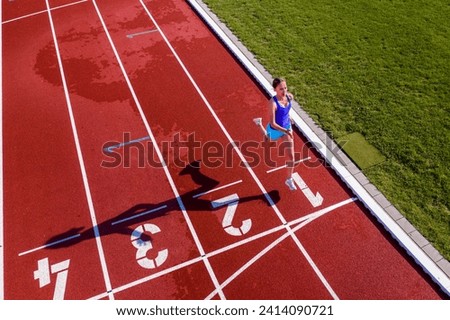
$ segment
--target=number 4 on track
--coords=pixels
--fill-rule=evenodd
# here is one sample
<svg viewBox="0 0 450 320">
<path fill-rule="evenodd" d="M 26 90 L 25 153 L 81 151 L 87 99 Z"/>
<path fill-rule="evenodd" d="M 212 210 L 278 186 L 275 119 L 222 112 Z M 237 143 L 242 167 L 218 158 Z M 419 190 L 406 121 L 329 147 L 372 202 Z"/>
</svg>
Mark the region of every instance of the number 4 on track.
<svg viewBox="0 0 450 320">
<path fill-rule="evenodd" d="M 38 261 L 38 269 L 34 271 L 34 279 L 39 281 L 39 287 L 41 288 L 51 283 L 51 274 L 57 274 L 54 293 L 53 300 L 60 300 L 64 299 L 65 290 L 67 281 L 68 271 L 70 260 L 66 260 L 61 262 L 50 265 L 48 257 Z"/>
<path fill-rule="evenodd" d="M 323 197 L 321 196 L 319 192 L 317 192 L 314 196 L 314 194 L 306 184 L 304 181 L 296 171 L 295 173 L 293 173 L 292 177 L 294 181 L 298 186 L 309 201 L 312 205 L 313 207 L 317 207 L 323 204 Z"/>
</svg>

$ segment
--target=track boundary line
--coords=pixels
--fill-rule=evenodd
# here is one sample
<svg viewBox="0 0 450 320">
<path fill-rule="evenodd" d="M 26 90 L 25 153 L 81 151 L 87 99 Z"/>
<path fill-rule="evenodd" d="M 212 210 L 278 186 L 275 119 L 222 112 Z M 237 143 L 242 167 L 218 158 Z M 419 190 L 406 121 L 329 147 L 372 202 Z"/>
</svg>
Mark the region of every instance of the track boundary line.
<svg viewBox="0 0 450 320">
<path fill-rule="evenodd" d="M 290 234 L 290 235 L 317 275 L 334 299 L 339 299 L 334 291 L 317 266 L 307 252 L 296 235 L 292 231 L 290 227 L 286 224 L 286 220 L 276 205 L 247 161 L 239 149 L 236 145 L 228 132 L 199 87 L 175 50 L 159 26 L 142 0 L 140 0 L 141 4 L 160 33 L 170 50 L 201 98 L 213 117 L 236 152 L 252 177 L 266 198 L 270 205 L 284 225 Z"/>
<path fill-rule="evenodd" d="M 124 66 L 117 50 L 101 13 L 95 0 L 91 0 L 93 4 L 115 56 L 129 89 L 140 115 L 144 125 L 151 139 L 161 163 L 171 188 L 176 198 L 180 208 L 199 252 L 200 252 L 201 258 L 210 276 L 211 280 L 216 288 L 219 288 L 219 283 L 217 278 L 205 254 L 205 252 L 192 223 L 189 217 L 185 206 L 177 189 L 173 179 L 169 171 L 166 163 L 158 146 L 148 121 L 145 116 L 145 114 Z M 222 291 L 219 289 L 219 294 L 222 299 L 226 299 Z"/>
<path fill-rule="evenodd" d="M 0 300 L 4 300 L 4 222 L 4 192 L 3 169 L 3 89 L 3 63 L 0 63 L 0 114 L 0 188 L 1 186 L 0 195 Z M 2 24 L 0 24 L 0 53 L 3 54 L 3 47 L 2 34 L 3 36 Z M 2 16 L 2 7 L 0 4 L 0 16 Z M 2 61 L 1 57 L 0 61 Z"/>
<path fill-rule="evenodd" d="M 2 25 L 5 24 L 31 17 L 37 15 L 47 13 L 47 10 L 44 10 L 36 12 L 26 15 L 22 16 L 12 19 L 2 22 Z M 78 1 L 71 3 L 55 7 L 50 9 L 51 11 L 64 8 L 70 6 L 76 5 L 82 3 L 88 2 L 90 0 L 80 0 L 82 1 Z"/>
<path fill-rule="evenodd" d="M 62 83 L 65 96 L 67 109 L 68 111 L 77 154 L 87 201 L 96 241 L 100 262 L 102 269 L 105 286 L 109 294 L 110 299 L 114 300 L 114 296 L 110 292 L 112 287 L 106 262 L 104 253 L 97 222 L 95 210 L 84 161 L 75 120 L 71 101 L 61 56 L 57 39 L 56 32 L 53 21 L 52 15 L 49 4 L 49 0 L 46 0 L 47 11 L 57 59 Z"/>
<path fill-rule="evenodd" d="M 359 199 L 364 205 L 377 219 L 391 235 L 406 251 L 441 288 L 448 295 L 450 295 L 450 277 L 437 264 L 410 236 L 389 214 L 384 207 L 380 205 L 364 187 L 346 166 L 319 137 L 305 120 L 303 120 L 297 110 L 293 109 L 293 119 L 295 124 L 308 140 L 330 165 L 337 174 Z M 201 0 L 187 0 L 196 13 L 200 16 L 226 47 L 231 51 L 241 64 L 254 78 L 265 91 L 270 94 L 272 91 L 270 83 L 262 73 L 255 65 L 258 62 L 252 63 L 229 36 L 223 30 L 227 30 L 228 34 L 232 34 L 225 25 L 219 26 L 218 22 L 219 20 L 207 7 Z"/>
</svg>

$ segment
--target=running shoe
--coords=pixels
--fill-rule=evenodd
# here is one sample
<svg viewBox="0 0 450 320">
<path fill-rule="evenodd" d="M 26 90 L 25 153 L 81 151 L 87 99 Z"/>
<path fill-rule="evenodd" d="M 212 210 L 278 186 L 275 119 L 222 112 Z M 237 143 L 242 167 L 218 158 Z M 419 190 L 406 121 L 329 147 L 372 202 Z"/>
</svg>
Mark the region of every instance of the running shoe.
<svg viewBox="0 0 450 320">
<path fill-rule="evenodd" d="M 254 118 L 253 121 L 255 124 L 259 126 L 259 124 L 260 126 L 262 122 L 262 118 Z"/>
<path fill-rule="evenodd" d="M 285 183 L 289 188 L 291 191 L 296 190 L 297 190 L 297 188 L 292 178 L 288 178 L 285 182 Z"/>
</svg>

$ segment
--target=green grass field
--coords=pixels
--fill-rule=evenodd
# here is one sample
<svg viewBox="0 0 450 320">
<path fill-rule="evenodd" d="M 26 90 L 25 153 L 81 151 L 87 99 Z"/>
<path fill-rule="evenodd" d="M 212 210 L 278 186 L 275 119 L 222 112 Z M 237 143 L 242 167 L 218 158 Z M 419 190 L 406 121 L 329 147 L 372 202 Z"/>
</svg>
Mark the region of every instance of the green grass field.
<svg viewBox="0 0 450 320">
<path fill-rule="evenodd" d="M 324 0 L 309 1 L 301 0 L 204 0 L 206 4 L 215 12 L 253 53 L 272 75 L 285 77 L 291 91 L 302 106 L 324 130 L 331 132 L 336 140 L 352 133 L 359 133 L 385 157 L 382 163 L 362 170 L 366 175 L 445 258 L 450 259 L 450 170 L 450 6 L 447 0 L 352 0 L 346 1 Z"/>
</svg>

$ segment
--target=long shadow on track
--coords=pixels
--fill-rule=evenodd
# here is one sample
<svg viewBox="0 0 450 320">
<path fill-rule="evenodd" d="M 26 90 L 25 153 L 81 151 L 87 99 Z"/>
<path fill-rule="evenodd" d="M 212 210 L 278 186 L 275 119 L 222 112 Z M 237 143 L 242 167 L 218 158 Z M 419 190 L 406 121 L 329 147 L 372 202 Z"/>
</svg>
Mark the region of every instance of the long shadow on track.
<svg viewBox="0 0 450 320">
<path fill-rule="evenodd" d="M 171 199 L 157 204 L 151 203 L 140 203 L 114 217 L 97 225 L 101 237 L 111 234 L 121 234 L 129 236 L 134 232 L 134 228 L 130 228 L 130 226 L 163 216 L 174 210 L 181 210 L 176 198 Z M 190 175 L 192 179 L 199 187 L 180 196 L 187 211 L 214 211 L 221 208 L 213 208 L 210 200 L 204 200 L 194 196 L 217 187 L 220 182 L 205 175 L 200 171 L 201 161 L 193 161 L 180 172 L 180 175 Z M 86 229 L 83 227 L 74 227 L 60 234 L 53 236 L 44 244 L 51 249 L 55 249 L 72 246 L 79 243 L 96 237 L 96 233 L 93 227 Z M 240 203 L 259 200 L 265 202 L 270 206 L 265 195 L 262 194 L 258 195 L 244 197 L 239 199 Z M 281 199 L 278 190 L 273 190 L 268 193 L 271 199 L 276 203 Z M 152 240 L 150 234 L 144 234 L 140 237 L 144 241 Z M 151 211 L 160 208 L 154 212 Z"/>
</svg>

